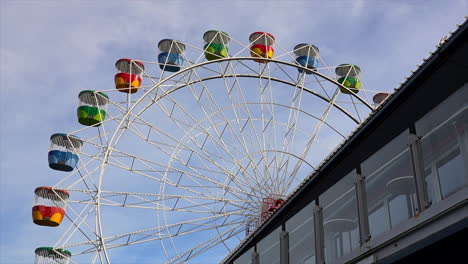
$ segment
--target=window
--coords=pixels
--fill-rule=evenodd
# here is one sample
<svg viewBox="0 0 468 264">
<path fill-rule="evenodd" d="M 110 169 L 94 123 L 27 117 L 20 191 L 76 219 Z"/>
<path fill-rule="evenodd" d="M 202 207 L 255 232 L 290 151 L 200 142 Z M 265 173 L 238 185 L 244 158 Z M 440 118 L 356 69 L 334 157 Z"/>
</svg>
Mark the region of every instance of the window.
<svg viewBox="0 0 468 264">
<path fill-rule="evenodd" d="M 310 204 L 305 207 L 286 222 L 286 229 L 289 234 L 289 257 L 290 263 L 299 264 L 315 264 L 315 248 L 314 225 L 313 210 L 315 202 L 311 202 Z"/>
<path fill-rule="evenodd" d="M 320 204 L 322 208 L 323 219 L 325 254 L 325 259 L 327 263 L 333 263 L 339 258 L 345 255 L 355 248 L 359 245 L 359 233 L 355 184 L 356 174 L 354 171 L 344 177 L 319 197 Z"/>
<path fill-rule="evenodd" d="M 437 171 L 438 175 L 443 176 L 440 179 L 441 195 L 445 198 L 459 190 L 462 186 L 466 185 L 466 177 L 461 177 L 464 170 L 463 159 L 458 149 L 451 153 L 451 155 L 447 156 L 445 162 L 443 159 L 437 167 Z"/>
<path fill-rule="evenodd" d="M 410 152 L 408 144 L 409 132 L 407 129 L 366 160 L 361 165 L 363 175 L 365 176 L 369 220 L 370 234 L 374 237 L 390 229 L 396 225 L 408 219 L 414 215 L 417 206 L 415 184 L 413 169 Z"/>
<path fill-rule="evenodd" d="M 251 264 L 252 262 L 252 258 L 253 248 L 251 248 L 248 250 L 242 255 L 236 259 L 233 263 L 236 264 Z"/>
<path fill-rule="evenodd" d="M 416 122 L 416 132 L 421 138 L 421 147 L 423 155 L 423 161 L 426 173 L 425 178 L 429 198 L 433 203 L 446 198 L 459 190 L 468 184 L 468 104 L 466 98 L 468 98 L 468 83 L 445 100 L 422 118 Z"/>
<path fill-rule="evenodd" d="M 259 255 L 259 264 L 280 264 L 280 235 L 281 227 L 272 232 L 257 244 L 257 251 Z"/>
<path fill-rule="evenodd" d="M 414 198 L 416 198 L 406 195 L 399 195 L 390 200 L 389 201 L 388 203 L 390 219 L 389 225 L 392 226 L 396 225 L 412 216 L 412 212 L 411 212 L 410 208 L 414 208 L 414 204 L 411 203 L 416 202 Z"/>
<path fill-rule="evenodd" d="M 386 212 L 385 211 L 386 207 L 382 204 L 375 206 L 374 210 L 370 211 L 369 212 L 369 222 L 370 232 L 373 237 L 374 235 L 374 237 L 387 230 L 390 229 L 390 224 L 389 219 Z"/>
</svg>

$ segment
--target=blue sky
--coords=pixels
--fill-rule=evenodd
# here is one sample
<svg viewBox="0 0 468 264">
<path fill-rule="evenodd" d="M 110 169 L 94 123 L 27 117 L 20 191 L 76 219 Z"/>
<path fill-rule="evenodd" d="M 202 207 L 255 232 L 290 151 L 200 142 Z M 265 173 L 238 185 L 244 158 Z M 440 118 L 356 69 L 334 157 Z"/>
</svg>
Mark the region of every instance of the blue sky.
<svg viewBox="0 0 468 264">
<path fill-rule="evenodd" d="M 115 60 L 125 57 L 156 61 L 157 43 L 164 38 L 173 38 L 202 46 L 202 34 L 208 29 L 218 29 L 228 32 L 233 38 L 246 42 L 251 32 L 266 31 L 273 33 L 282 46 L 292 48 L 296 43 L 309 42 L 316 44 L 327 61 L 340 63 L 350 61 L 361 66 L 363 83 L 376 90 L 392 91 L 433 51 L 441 38 L 456 29 L 456 24 L 462 23 L 468 10 L 468 0 L 436 1 L 333 0 L 329 1 L 130 1 L 112 1 L 96 3 L 96 1 L 17 1 L 3 0 L 0 5 L 1 14 L 0 59 L 0 184 L 1 202 L 0 263 L 32 263 L 34 248 L 55 242 L 47 238 L 51 230 L 35 226 L 30 215 L 34 187 L 54 184 L 65 175 L 48 169 L 46 158 L 51 134 L 62 131 L 67 132 L 79 129 L 75 116 L 78 92 L 85 89 L 102 90 L 112 87 Z M 155 263 L 158 253 L 146 255 L 151 246 L 135 246 L 131 254 L 124 250 L 117 251 L 115 263 Z M 223 257 L 208 254 L 195 263 L 214 263 Z"/>
</svg>

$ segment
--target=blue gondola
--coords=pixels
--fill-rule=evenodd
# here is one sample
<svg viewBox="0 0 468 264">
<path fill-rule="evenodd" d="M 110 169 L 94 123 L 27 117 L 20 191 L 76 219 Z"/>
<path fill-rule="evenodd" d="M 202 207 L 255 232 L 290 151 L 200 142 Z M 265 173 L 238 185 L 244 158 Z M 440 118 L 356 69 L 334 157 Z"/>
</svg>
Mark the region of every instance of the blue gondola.
<svg viewBox="0 0 468 264">
<path fill-rule="evenodd" d="M 52 135 L 50 139 L 51 145 L 48 156 L 49 167 L 55 170 L 64 171 L 72 171 L 76 167 L 79 160 L 78 155 L 82 146 L 82 141 L 78 138 L 74 136 L 61 133 L 57 133 Z"/>
<path fill-rule="evenodd" d="M 169 39 L 164 39 L 159 42 L 158 47 L 160 51 L 158 57 L 159 67 L 164 71 L 175 72 L 179 71 L 181 67 L 184 63 L 183 53 L 185 50 L 185 45 L 175 40 Z"/>
<path fill-rule="evenodd" d="M 298 64 L 312 70 L 305 70 L 301 68 L 297 68 L 300 73 L 304 72 L 307 74 L 312 74 L 313 70 L 314 70 L 318 67 L 319 63 L 319 48 L 314 45 L 302 43 L 295 46 L 294 51 L 295 55 L 297 56 L 296 61 Z"/>
</svg>

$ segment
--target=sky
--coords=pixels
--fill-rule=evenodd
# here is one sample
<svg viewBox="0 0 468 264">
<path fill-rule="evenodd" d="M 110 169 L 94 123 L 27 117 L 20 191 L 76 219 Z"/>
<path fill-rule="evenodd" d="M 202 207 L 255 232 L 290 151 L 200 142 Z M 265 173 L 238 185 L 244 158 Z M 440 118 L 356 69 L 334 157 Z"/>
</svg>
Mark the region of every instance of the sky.
<svg viewBox="0 0 468 264">
<path fill-rule="evenodd" d="M 468 0 L 435 1 L 429 0 L 385 1 L 381 0 L 279 1 L 142 1 L 75 1 L 3 0 L 0 4 L 0 184 L 0 263 L 32 263 L 34 248 L 52 243 L 48 238 L 49 229 L 39 228 L 32 223 L 30 213 L 34 187 L 55 184 L 63 175 L 49 170 L 46 159 L 50 135 L 59 131 L 71 131 L 81 128 L 74 119 L 77 92 L 86 89 L 101 90 L 111 86 L 115 70 L 113 64 L 119 58 L 125 57 L 156 61 L 157 43 L 164 38 L 178 39 L 202 46 L 202 34 L 209 29 L 219 29 L 229 33 L 234 38 L 247 43 L 249 34 L 255 31 L 265 31 L 273 33 L 282 46 L 292 48 L 295 44 L 304 42 L 313 43 L 319 47 L 322 56 L 333 62 L 351 61 L 361 66 L 363 83 L 368 87 L 389 92 L 398 87 L 437 46 L 441 38 L 461 24 L 468 13 Z M 113 263 L 155 263 L 156 254 L 145 256 L 149 246 L 136 246 L 130 255 L 125 250 L 119 251 Z M 207 254 L 194 263 L 215 263 L 223 257 Z"/>
</svg>

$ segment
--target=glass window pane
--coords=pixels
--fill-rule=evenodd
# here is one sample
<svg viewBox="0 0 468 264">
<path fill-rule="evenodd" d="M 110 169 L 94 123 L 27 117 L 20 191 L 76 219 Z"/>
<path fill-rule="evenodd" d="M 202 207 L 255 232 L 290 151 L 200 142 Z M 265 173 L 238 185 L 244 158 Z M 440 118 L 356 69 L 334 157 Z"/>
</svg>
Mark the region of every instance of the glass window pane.
<svg viewBox="0 0 468 264">
<path fill-rule="evenodd" d="M 463 177 L 464 166 L 462 157 L 459 150 L 457 150 L 450 155 L 448 160 L 437 167 L 437 171 L 440 178 L 440 185 L 443 199 L 452 194 L 467 184 L 466 181 L 466 177 Z"/>
<path fill-rule="evenodd" d="M 416 208 L 416 195 L 411 157 L 408 145 L 409 131 L 405 131 L 398 136 L 362 163 L 361 167 L 365 180 L 370 230 L 371 236 L 376 236 L 392 228 L 392 227 L 413 216 Z"/>
<path fill-rule="evenodd" d="M 382 204 L 378 206 L 372 211 L 370 211 L 369 216 L 369 220 L 370 232 L 372 236 L 376 236 L 385 231 L 390 229 L 390 225 L 388 217 L 383 204 Z"/>
<path fill-rule="evenodd" d="M 242 255 L 234 261 L 234 264 L 251 264 L 252 262 L 252 258 L 253 248 L 251 248 Z"/>
<path fill-rule="evenodd" d="M 467 106 L 468 102 L 467 102 L 466 98 L 468 98 L 468 83 L 465 83 L 461 88 L 446 99 L 419 120 L 415 124 L 418 135 L 422 136 L 426 135 L 435 128 L 446 121 L 447 119 Z"/>
<path fill-rule="evenodd" d="M 409 130 L 405 130 L 380 149 L 370 157 L 361 164 L 361 168 L 364 175 L 368 176 L 382 168 L 385 165 L 392 159 L 397 156 L 408 148 L 409 138 Z"/>
<path fill-rule="evenodd" d="M 413 198 L 415 198 L 415 195 L 401 195 L 397 196 L 393 199 L 389 201 L 390 219 L 390 225 L 393 226 L 409 218 L 412 214 L 408 209 L 412 208 Z"/>
<path fill-rule="evenodd" d="M 359 245 L 359 233 L 355 184 L 356 173 L 353 171 L 344 177 L 319 197 L 320 204 L 322 208 L 324 222 L 323 226 L 324 230 L 325 258 L 327 263 L 333 263 L 337 259 L 348 253 Z"/>
<path fill-rule="evenodd" d="M 279 264 L 280 260 L 280 234 L 281 228 L 278 228 L 272 232 L 257 244 L 257 251 L 259 255 L 259 264 Z"/>
<path fill-rule="evenodd" d="M 315 264 L 315 248 L 314 227 L 313 210 L 315 202 L 313 201 L 286 222 L 286 229 L 289 234 L 289 255 L 290 263 L 301 264 Z"/>
<path fill-rule="evenodd" d="M 426 182 L 429 199 L 434 203 L 449 196 L 464 187 L 468 185 L 468 103 L 466 99 L 468 96 L 468 83 L 441 103 L 422 118 L 416 122 L 416 128 L 418 135 L 422 136 L 421 145 L 423 156 L 423 161 L 426 172 Z"/>
<path fill-rule="evenodd" d="M 442 199 L 441 198 L 440 188 L 437 188 L 441 185 L 437 182 L 439 178 L 435 176 L 435 173 L 433 173 L 432 169 L 428 169 L 425 173 L 425 180 L 429 201 L 436 202 Z"/>
</svg>

